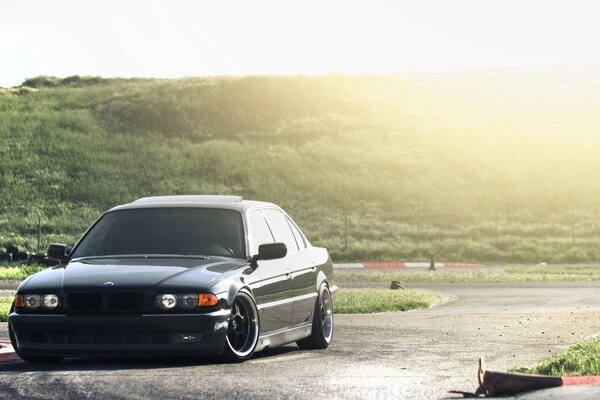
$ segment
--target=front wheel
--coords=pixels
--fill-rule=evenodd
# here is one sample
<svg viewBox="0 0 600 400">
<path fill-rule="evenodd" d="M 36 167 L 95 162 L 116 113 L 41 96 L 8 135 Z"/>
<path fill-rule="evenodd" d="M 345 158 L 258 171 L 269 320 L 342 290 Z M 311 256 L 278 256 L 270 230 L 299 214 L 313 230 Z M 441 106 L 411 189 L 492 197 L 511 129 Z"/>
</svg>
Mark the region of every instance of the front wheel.
<svg viewBox="0 0 600 400">
<path fill-rule="evenodd" d="M 300 349 L 323 349 L 328 347 L 332 339 L 333 335 L 334 322 L 333 315 L 333 305 L 330 291 L 326 283 L 323 283 L 320 287 L 317 301 L 315 307 L 313 319 L 311 336 L 305 339 L 298 341 L 297 344 Z"/>
<path fill-rule="evenodd" d="M 231 313 L 229 320 L 225 348 L 223 354 L 224 360 L 232 362 L 241 362 L 249 359 L 252 355 L 258 342 L 259 332 L 259 326 L 258 311 L 255 303 L 251 295 L 246 291 L 242 290 L 237 295 L 232 306 Z"/>
</svg>

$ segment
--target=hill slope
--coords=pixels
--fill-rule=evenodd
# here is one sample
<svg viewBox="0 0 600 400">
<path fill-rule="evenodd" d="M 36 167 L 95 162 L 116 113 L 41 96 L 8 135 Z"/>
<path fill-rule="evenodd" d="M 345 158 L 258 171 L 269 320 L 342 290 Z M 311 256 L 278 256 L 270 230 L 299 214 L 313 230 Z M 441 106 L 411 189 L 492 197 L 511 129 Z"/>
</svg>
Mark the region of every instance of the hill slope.
<svg viewBox="0 0 600 400">
<path fill-rule="evenodd" d="M 600 262 L 600 195 L 600 115 L 594 111 L 600 100 L 600 74 L 593 72 L 488 71 L 476 73 L 386 77 L 352 77 L 336 75 L 311 77 L 192 78 L 176 80 L 109 79 L 72 77 L 61 80 L 41 77 L 24 82 L 35 89 L 0 95 L 0 244 L 10 242 L 35 249 L 38 213 L 42 219 L 45 244 L 52 241 L 73 242 L 104 209 L 145 195 L 223 193 L 276 202 L 288 210 L 313 243 L 329 247 L 337 261 L 366 260 L 418 260 L 434 254 L 438 260 L 530 262 Z"/>
</svg>

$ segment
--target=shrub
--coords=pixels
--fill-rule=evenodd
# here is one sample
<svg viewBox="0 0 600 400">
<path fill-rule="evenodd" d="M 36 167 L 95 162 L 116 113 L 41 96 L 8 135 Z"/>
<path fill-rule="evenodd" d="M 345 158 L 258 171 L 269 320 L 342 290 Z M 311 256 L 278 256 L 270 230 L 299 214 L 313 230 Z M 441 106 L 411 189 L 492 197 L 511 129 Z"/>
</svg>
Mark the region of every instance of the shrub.
<svg viewBox="0 0 600 400">
<path fill-rule="evenodd" d="M 21 85 L 34 88 L 41 88 L 54 87 L 58 86 L 60 82 L 59 79 L 53 76 L 37 76 L 39 77 L 30 78 L 26 79 Z"/>
</svg>

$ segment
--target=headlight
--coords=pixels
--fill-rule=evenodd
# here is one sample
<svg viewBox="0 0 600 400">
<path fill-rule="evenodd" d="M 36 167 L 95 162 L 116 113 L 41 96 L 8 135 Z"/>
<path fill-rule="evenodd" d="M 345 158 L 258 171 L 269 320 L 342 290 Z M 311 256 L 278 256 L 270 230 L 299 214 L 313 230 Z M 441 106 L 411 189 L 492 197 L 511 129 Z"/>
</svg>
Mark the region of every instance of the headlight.
<svg viewBox="0 0 600 400">
<path fill-rule="evenodd" d="M 41 296 L 39 295 L 25 295 L 24 300 L 26 309 L 27 308 L 31 308 L 29 309 L 37 308 L 41 306 Z"/>
<path fill-rule="evenodd" d="M 53 294 L 43 295 L 42 300 L 43 306 L 48 309 L 54 309 L 58 307 L 59 303 L 59 299 L 57 295 Z"/>
<path fill-rule="evenodd" d="M 179 296 L 179 304 L 182 308 L 187 309 L 191 309 L 197 306 L 198 304 L 198 295 L 194 294 L 184 294 Z"/>
<path fill-rule="evenodd" d="M 20 309 L 38 309 L 43 308 L 49 310 L 53 310 L 57 308 L 60 303 L 59 298 L 57 294 L 46 294 L 42 295 L 36 294 L 17 294 L 15 297 L 15 308 Z"/>
<path fill-rule="evenodd" d="M 155 302 L 162 310 L 173 310 L 177 305 L 180 309 L 191 310 L 198 307 L 212 307 L 218 305 L 218 300 L 217 296 L 211 293 L 198 293 L 196 294 L 159 294 L 156 298 Z"/>
<path fill-rule="evenodd" d="M 157 302 L 158 304 L 161 308 L 166 310 L 174 308 L 176 306 L 177 300 L 176 296 L 172 294 L 162 294 L 157 296 Z"/>
</svg>

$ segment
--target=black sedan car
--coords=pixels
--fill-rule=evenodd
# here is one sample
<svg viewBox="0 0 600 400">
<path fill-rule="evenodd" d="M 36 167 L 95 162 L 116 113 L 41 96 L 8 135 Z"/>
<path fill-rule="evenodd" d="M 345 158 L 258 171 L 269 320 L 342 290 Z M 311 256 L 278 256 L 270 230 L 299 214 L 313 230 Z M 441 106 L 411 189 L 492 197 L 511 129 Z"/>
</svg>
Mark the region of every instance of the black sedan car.
<svg viewBox="0 0 600 400">
<path fill-rule="evenodd" d="M 245 361 L 256 351 L 295 342 L 303 349 L 323 349 L 329 345 L 333 334 L 333 302 L 337 289 L 333 282 L 332 262 L 326 249 L 312 246 L 292 219 L 279 207 L 270 203 L 244 200 L 236 196 L 163 196 L 143 198 L 107 211 L 90 227 L 70 252 L 61 244 L 50 245 L 49 256 L 62 260 L 61 264 L 33 275 L 19 285 L 9 317 L 9 334 L 15 350 L 20 357 L 29 362 L 54 362 L 66 357 L 219 355 L 230 361 Z"/>
</svg>

